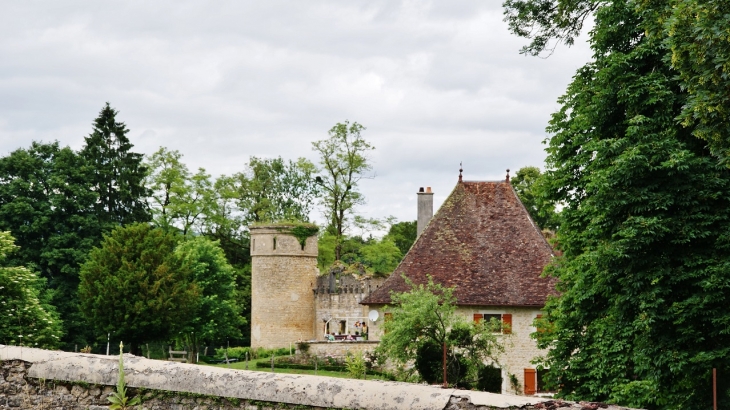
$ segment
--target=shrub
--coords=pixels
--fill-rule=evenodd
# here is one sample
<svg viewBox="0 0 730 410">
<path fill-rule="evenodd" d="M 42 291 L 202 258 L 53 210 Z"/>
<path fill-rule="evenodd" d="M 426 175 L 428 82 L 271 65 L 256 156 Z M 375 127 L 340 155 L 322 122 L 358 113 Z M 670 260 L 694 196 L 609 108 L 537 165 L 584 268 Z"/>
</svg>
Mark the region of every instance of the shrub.
<svg viewBox="0 0 730 410">
<path fill-rule="evenodd" d="M 364 379 L 366 371 L 366 365 L 365 361 L 361 352 L 357 352 L 356 354 L 350 354 L 349 351 L 345 361 L 346 368 L 349 376 L 355 379 Z"/>
</svg>

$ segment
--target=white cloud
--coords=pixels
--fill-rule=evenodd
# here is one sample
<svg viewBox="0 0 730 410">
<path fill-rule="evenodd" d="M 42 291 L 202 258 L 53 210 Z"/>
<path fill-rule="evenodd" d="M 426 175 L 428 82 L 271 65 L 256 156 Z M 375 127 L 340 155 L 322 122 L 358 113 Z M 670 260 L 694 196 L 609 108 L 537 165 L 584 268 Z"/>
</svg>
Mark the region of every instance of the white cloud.
<svg viewBox="0 0 730 410">
<path fill-rule="evenodd" d="M 561 47 L 547 60 L 517 54 L 525 40 L 509 35 L 499 4 L 473 1 L 245 2 L 162 1 L 150 2 L 51 2 L 31 1 L 6 4 L 0 19 L 0 155 L 29 145 L 31 140 L 57 140 L 78 149 L 103 103 L 109 101 L 130 129 L 130 138 L 140 152 L 153 153 L 160 145 L 180 150 L 191 168 L 204 167 L 213 174 L 237 172 L 250 155 L 314 158 L 310 142 L 324 138 L 334 123 L 348 119 L 368 126 L 365 137 L 377 147 L 372 156 L 377 177 L 361 183 L 369 204 L 360 211 L 374 217 L 392 214 L 403 220 L 415 218 L 415 192 L 419 186 L 433 185 L 438 205 L 456 182 L 459 161 L 463 161 L 466 179 L 502 179 L 505 169 L 542 164 L 544 128 L 571 76 L 591 55 L 583 42 L 572 48 Z"/>
</svg>

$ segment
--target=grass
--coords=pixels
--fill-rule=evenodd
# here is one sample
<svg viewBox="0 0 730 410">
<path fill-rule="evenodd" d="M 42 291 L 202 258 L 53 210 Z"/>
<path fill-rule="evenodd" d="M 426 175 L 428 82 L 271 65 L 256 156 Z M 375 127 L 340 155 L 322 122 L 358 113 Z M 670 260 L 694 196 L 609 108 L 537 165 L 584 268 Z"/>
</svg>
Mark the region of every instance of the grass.
<svg viewBox="0 0 730 410">
<path fill-rule="evenodd" d="M 294 374 L 313 375 L 340 378 L 350 378 L 348 373 L 345 371 L 341 372 L 324 370 L 318 370 L 315 374 L 315 370 L 295 369 L 287 369 L 275 368 L 274 373 Z M 215 365 L 200 363 L 202 365 L 241 370 L 245 370 L 245 362 L 235 362 L 237 363 L 223 364 L 215 364 Z M 271 373 L 270 367 L 268 368 L 256 368 L 256 362 L 261 362 L 270 363 L 270 359 L 265 358 L 263 359 L 253 360 L 249 361 L 249 370 L 262 372 Z M 366 379 L 371 380 L 386 380 L 379 376 L 371 375 L 366 374 Z"/>
</svg>

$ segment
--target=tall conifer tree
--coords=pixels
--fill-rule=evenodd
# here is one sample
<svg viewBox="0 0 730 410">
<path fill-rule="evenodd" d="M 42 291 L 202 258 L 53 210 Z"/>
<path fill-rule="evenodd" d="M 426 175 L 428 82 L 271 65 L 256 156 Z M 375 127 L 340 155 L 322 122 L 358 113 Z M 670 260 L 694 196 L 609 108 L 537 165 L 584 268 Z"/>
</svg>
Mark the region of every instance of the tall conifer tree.
<svg viewBox="0 0 730 410">
<path fill-rule="evenodd" d="M 149 193 L 144 184 L 144 178 L 146 174 L 146 167 L 142 166 L 143 154 L 131 152 L 133 146 L 127 137 L 128 130 L 125 124 L 116 120 L 117 111 L 112 108 L 107 102 L 93 123 L 94 130 L 86 139 L 86 143 L 80 153 L 87 163 L 91 170 L 92 189 L 98 194 L 98 201 L 95 206 L 95 212 L 102 226 L 109 227 L 150 220 L 150 213 L 145 200 Z"/>
</svg>

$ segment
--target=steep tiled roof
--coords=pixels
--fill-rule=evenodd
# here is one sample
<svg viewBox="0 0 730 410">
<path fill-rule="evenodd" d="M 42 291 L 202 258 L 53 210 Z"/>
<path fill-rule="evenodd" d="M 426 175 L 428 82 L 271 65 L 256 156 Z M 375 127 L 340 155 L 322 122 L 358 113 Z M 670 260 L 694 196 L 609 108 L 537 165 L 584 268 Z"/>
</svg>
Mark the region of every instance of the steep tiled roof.
<svg viewBox="0 0 730 410">
<path fill-rule="evenodd" d="M 362 304 L 381 304 L 390 303 L 390 293 L 407 291 L 408 287 L 401 275 L 405 275 L 416 284 L 427 283 L 427 275 L 431 275 L 436 282 L 449 287 L 454 286 L 458 305 L 527 306 L 543 306 L 548 295 L 555 293 L 555 278 L 540 278 L 543 269 L 552 257 L 552 250 L 532 220 L 508 182 L 465 182 L 458 184 L 429 223 L 400 264 L 384 284 L 364 300 Z"/>
</svg>

